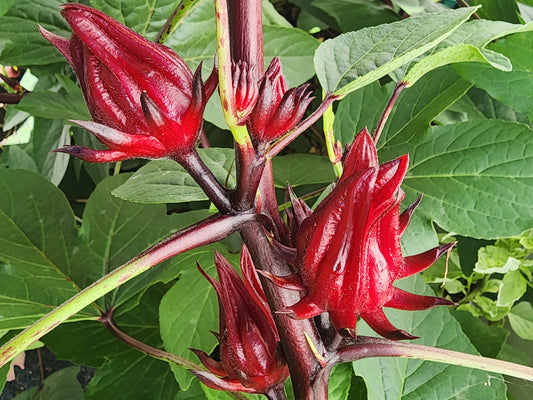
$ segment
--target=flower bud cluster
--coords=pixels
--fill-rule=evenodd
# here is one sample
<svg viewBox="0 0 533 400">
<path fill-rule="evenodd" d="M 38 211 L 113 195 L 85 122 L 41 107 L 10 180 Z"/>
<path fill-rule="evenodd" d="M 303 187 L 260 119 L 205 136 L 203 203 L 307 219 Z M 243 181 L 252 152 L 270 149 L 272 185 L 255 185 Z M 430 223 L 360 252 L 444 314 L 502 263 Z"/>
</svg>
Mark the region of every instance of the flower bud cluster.
<svg viewBox="0 0 533 400">
<path fill-rule="evenodd" d="M 278 138 L 296 126 L 303 116 L 307 108 L 313 99 L 308 85 L 303 85 L 299 87 L 288 89 L 288 84 L 282 72 L 282 66 L 279 58 L 275 57 L 271 62 L 264 75 L 259 82 L 255 82 L 250 77 L 254 76 L 253 72 L 247 64 L 242 62 L 237 63 L 233 68 L 234 96 L 237 112 L 241 122 L 246 124 L 251 138 L 257 143 L 268 143 Z"/>
</svg>

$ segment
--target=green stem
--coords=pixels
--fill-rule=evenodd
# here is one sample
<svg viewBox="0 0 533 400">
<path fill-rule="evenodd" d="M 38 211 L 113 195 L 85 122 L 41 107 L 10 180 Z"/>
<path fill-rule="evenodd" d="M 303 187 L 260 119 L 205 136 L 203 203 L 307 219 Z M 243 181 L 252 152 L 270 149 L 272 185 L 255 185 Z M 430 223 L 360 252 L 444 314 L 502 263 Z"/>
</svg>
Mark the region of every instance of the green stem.
<svg viewBox="0 0 533 400">
<path fill-rule="evenodd" d="M 233 131 L 237 127 L 238 119 L 233 98 L 232 64 L 230 46 L 230 40 L 228 14 L 227 0 L 215 0 L 216 31 L 217 43 L 218 70 L 219 78 L 219 92 L 221 100 L 224 117 L 234 136 L 237 143 L 241 143 L 244 139 L 242 130 L 237 129 Z"/>
<path fill-rule="evenodd" d="M 166 22 L 162 28 L 159 32 L 154 42 L 159 43 L 163 43 L 181 24 L 184 20 L 200 2 L 197 0 L 181 0 L 175 8 Z"/>
<path fill-rule="evenodd" d="M 331 104 L 326 110 L 322 116 L 323 120 L 323 128 L 327 150 L 328 156 L 330 161 L 333 165 L 336 176 L 339 177 L 342 175 L 342 165 L 341 161 L 342 155 L 342 149 L 340 146 L 340 142 L 335 140 L 333 128 L 335 117 L 333 110 L 333 105 Z"/>
<path fill-rule="evenodd" d="M 531 381 L 533 381 L 533 368 L 500 360 L 444 349 L 389 340 L 385 339 L 361 336 L 354 342 L 340 349 L 335 358 L 334 363 L 347 362 L 372 357 L 397 357 L 412 358 L 427 361 L 432 361 L 471 368 L 507 375 Z"/>
<path fill-rule="evenodd" d="M 466 304 L 473 300 L 478 295 L 482 294 L 488 281 L 490 277 L 490 275 L 485 275 L 479 284 L 463 298 L 459 300 L 458 304 Z M 470 283 L 469 286 L 469 290 L 471 286 L 471 284 Z"/>
<path fill-rule="evenodd" d="M 6 364 L 19 353 L 57 326 L 101 297 L 164 260 L 188 250 L 217 241 L 236 231 L 245 223 L 252 220 L 256 217 L 250 213 L 239 213 L 241 214 L 224 216 L 216 215 L 201 221 L 187 228 L 172 235 L 111 272 L 77 294 L 56 308 L 2 346 L 0 350 L 0 367 Z"/>
<path fill-rule="evenodd" d="M 117 161 L 119 162 L 116 162 L 114 169 L 113 176 L 115 176 L 119 174 L 120 172 L 121 167 L 122 163 L 122 161 Z"/>
</svg>

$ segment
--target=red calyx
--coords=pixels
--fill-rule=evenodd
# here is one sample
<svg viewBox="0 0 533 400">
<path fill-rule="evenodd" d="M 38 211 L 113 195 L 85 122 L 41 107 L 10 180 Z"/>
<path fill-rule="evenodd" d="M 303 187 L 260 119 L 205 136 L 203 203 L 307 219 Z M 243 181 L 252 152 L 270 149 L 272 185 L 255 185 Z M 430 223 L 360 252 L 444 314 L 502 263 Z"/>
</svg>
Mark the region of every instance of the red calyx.
<svg viewBox="0 0 533 400">
<path fill-rule="evenodd" d="M 79 4 L 65 4 L 62 13 L 74 32 L 69 40 L 40 28 L 41 33 L 63 54 L 73 68 L 78 78 L 89 110 L 93 119 L 90 129 L 110 150 L 98 151 L 71 146 L 58 150 L 89 161 L 102 162 L 141 157 L 146 158 L 159 158 L 187 152 L 194 147 L 201 129 L 203 112 L 207 99 L 199 69 L 194 76 L 183 60 L 171 49 L 149 41 L 98 10 Z M 209 84 L 209 92 L 213 90 L 212 78 Z M 83 126 L 88 123 L 78 123 Z"/>
<path fill-rule="evenodd" d="M 334 326 L 343 335 L 356 337 L 356 321 L 360 316 L 379 334 L 390 339 L 413 339 L 412 335 L 393 326 L 383 312 L 383 306 L 407 310 L 420 310 L 439 305 L 454 303 L 444 299 L 407 293 L 392 286 L 395 280 L 420 272 L 434 263 L 440 256 L 451 248 L 453 244 L 443 245 L 415 256 L 403 257 L 400 244 L 400 239 L 420 198 L 401 215 L 399 209 L 400 203 L 404 196 L 400 186 L 407 171 L 408 159 L 407 155 L 378 166 L 376 149 L 368 131 L 364 130 L 357 136 L 344 161 L 344 172 L 336 187 L 311 214 L 299 224 L 296 241 L 297 255 L 297 266 L 302 283 L 294 287 L 294 279 L 284 285 L 283 278 L 272 279 L 278 284 L 288 288 L 306 291 L 300 301 L 282 312 L 299 319 L 309 318 L 327 311 Z M 301 207 L 296 202 L 297 210 Z"/>
<path fill-rule="evenodd" d="M 241 257 L 241 267 L 245 283 L 230 264 L 219 254 L 215 253 L 215 263 L 220 282 L 211 278 L 200 268 L 201 273 L 206 277 L 216 290 L 219 302 L 219 334 L 216 335 L 220 345 L 220 361 L 214 360 L 201 350 L 193 350 L 210 372 L 192 371 L 203 383 L 214 389 L 232 391 L 241 391 L 251 393 L 265 393 L 274 387 L 283 385 L 289 374 L 278 340 L 278 334 L 268 307 L 249 254 L 244 247 Z"/>
</svg>

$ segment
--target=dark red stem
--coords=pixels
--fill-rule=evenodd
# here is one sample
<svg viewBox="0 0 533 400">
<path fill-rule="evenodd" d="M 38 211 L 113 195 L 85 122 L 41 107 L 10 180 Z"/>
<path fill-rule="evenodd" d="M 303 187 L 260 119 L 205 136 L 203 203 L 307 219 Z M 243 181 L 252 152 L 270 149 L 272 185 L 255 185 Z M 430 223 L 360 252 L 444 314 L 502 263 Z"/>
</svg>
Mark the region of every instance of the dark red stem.
<svg viewBox="0 0 533 400">
<path fill-rule="evenodd" d="M 271 220 L 274 230 L 273 232 L 276 239 L 277 240 L 284 244 L 289 244 L 289 233 L 285 224 L 280 215 L 277 202 L 273 174 L 272 163 L 269 158 L 266 162 L 265 166 L 259 186 L 259 191 L 261 199 L 261 213 L 267 215 Z"/>
<path fill-rule="evenodd" d="M 9 104 L 18 104 L 24 95 L 17 93 L 0 93 L 0 103 Z"/>
<path fill-rule="evenodd" d="M 264 72 L 263 45 L 262 16 L 261 1 L 239 0 L 229 0 L 228 5 L 230 36 L 231 57 L 234 62 L 241 60 L 246 62 L 251 66 L 255 65 L 254 71 L 256 75 L 255 79 L 258 81 Z"/>
<path fill-rule="evenodd" d="M 191 151 L 174 155 L 173 159 L 183 166 L 221 213 L 226 214 L 230 213 L 233 210 L 229 199 L 229 191 L 221 185 L 211 171 L 199 156 L 195 148 L 191 150 Z"/>
<path fill-rule="evenodd" d="M 131 347 L 149 356 L 176 364 L 189 369 L 197 370 L 202 369 L 200 366 L 186 359 L 152 346 L 138 340 L 121 330 L 116 324 L 113 317 L 113 310 L 111 310 L 106 313 L 102 314 L 99 320 L 108 330 L 111 334 Z"/>
<path fill-rule="evenodd" d="M 233 209 L 240 211 L 244 211 L 253 209 L 255 205 L 255 200 L 257 191 L 263 172 L 266 160 L 265 156 L 257 153 L 251 144 L 246 144 L 242 146 L 235 144 L 235 161 L 237 176 L 237 186 L 231 194 L 231 202 Z"/>
<path fill-rule="evenodd" d="M 327 381 L 317 381 L 321 371 L 321 367 L 308 343 L 304 331 L 319 350 L 322 351 L 320 338 L 313 320 L 296 320 L 284 315 L 275 312 L 295 303 L 300 299 L 296 292 L 279 288 L 262 277 L 262 285 L 271 308 L 274 312 L 274 317 L 280 337 L 281 344 L 289 366 L 293 388 L 296 400 L 327 400 Z M 290 267 L 272 248 L 264 233 L 263 228 L 258 222 L 251 222 L 244 225 L 240 231 L 242 237 L 248 248 L 256 266 L 274 275 L 281 276 L 289 275 L 293 272 Z"/>
<path fill-rule="evenodd" d="M 377 146 L 378 141 L 390 114 L 399 95 L 406 86 L 408 82 L 400 82 L 395 87 L 391 96 L 379 120 L 374 132 L 373 137 L 374 142 Z"/>
</svg>

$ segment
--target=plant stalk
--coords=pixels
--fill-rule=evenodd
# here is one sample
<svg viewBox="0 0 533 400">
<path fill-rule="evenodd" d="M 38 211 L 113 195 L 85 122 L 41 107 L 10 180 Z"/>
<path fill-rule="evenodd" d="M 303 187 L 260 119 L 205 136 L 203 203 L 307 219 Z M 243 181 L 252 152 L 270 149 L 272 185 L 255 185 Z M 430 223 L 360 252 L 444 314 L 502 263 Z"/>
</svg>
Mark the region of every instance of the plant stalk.
<svg viewBox="0 0 533 400">
<path fill-rule="evenodd" d="M 108 330 L 112 335 L 131 347 L 149 356 L 155 358 L 172 363 L 187 369 L 198 370 L 206 370 L 203 367 L 187 359 L 154 347 L 138 340 L 121 330 L 117 325 L 113 318 L 113 312 L 109 311 L 101 316 L 99 320 Z"/>
<path fill-rule="evenodd" d="M 179 26 L 192 11 L 201 1 L 195 0 L 181 0 L 175 8 L 155 38 L 154 42 L 162 44 Z"/>
<path fill-rule="evenodd" d="M 232 209 L 229 198 L 229 191 L 221 185 L 211 171 L 199 156 L 195 148 L 193 150 L 184 154 L 175 155 L 174 160 L 182 165 L 209 198 L 209 199 L 221 213 L 226 214 L 230 213 Z"/>
<path fill-rule="evenodd" d="M 360 336 L 354 342 L 338 350 L 334 363 L 355 361 L 361 359 L 371 357 L 396 357 L 413 358 L 428 361 L 433 361 L 498 373 L 523 379 L 533 381 L 533 368 L 508 362 L 460 352 L 456 351 L 427 346 L 388 340 L 386 339 Z"/>
<path fill-rule="evenodd" d="M 239 213 L 241 214 L 224 216 L 216 215 L 201 221 L 170 236 L 109 273 L 56 308 L 2 346 L 0 348 L 0 367 L 6 364 L 18 354 L 58 325 L 106 294 L 159 263 L 188 250 L 211 243 L 226 237 L 237 230 L 245 223 L 256 218 L 252 213 Z"/>
<path fill-rule="evenodd" d="M 401 82 L 396 85 L 390 98 L 379 120 L 374 132 L 373 137 L 374 143 L 377 145 L 378 142 L 385 125 L 390 114 L 399 95 L 407 85 L 407 82 Z"/>
<path fill-rule="evenodd" d="M 263 287 L 277 326 L 281 344 L 287 360 L 296 400 L 327 400 L 327 382 L 322 381 L 318 386 L 314 378 L 320 373 L 321 367 L 306 338 L 306 334 L 313 342 L 319 351 L 323 351 L 322 343 L 312 319 L 297 320 L 276 312 L 296 303 L 300 298 L 296 292 L 279 288 L 263 277 L 261 277 Z M 250 221 L 240 229 L 240 233 L 249 250 L 256 267 L 277 276 L 285 276 L 293 272 L 287 263 L 280 258 L 273 250 L 263 231 L 263 227 L 257 222 Z"/>
<path fill-rule="evenodd" d="M 252 78 L 258 82 L 264 72 L 263 42 L 262 19 L 262 12 L 261 1 L 239 0 L 229 0 L 228 4 L 229 22 L 229 28 L 231 52 L 231 57 L 233 62 L 244 61 L 250 66 L 256 66 L 252 70 L 256 75 Z"/>
</svg>

